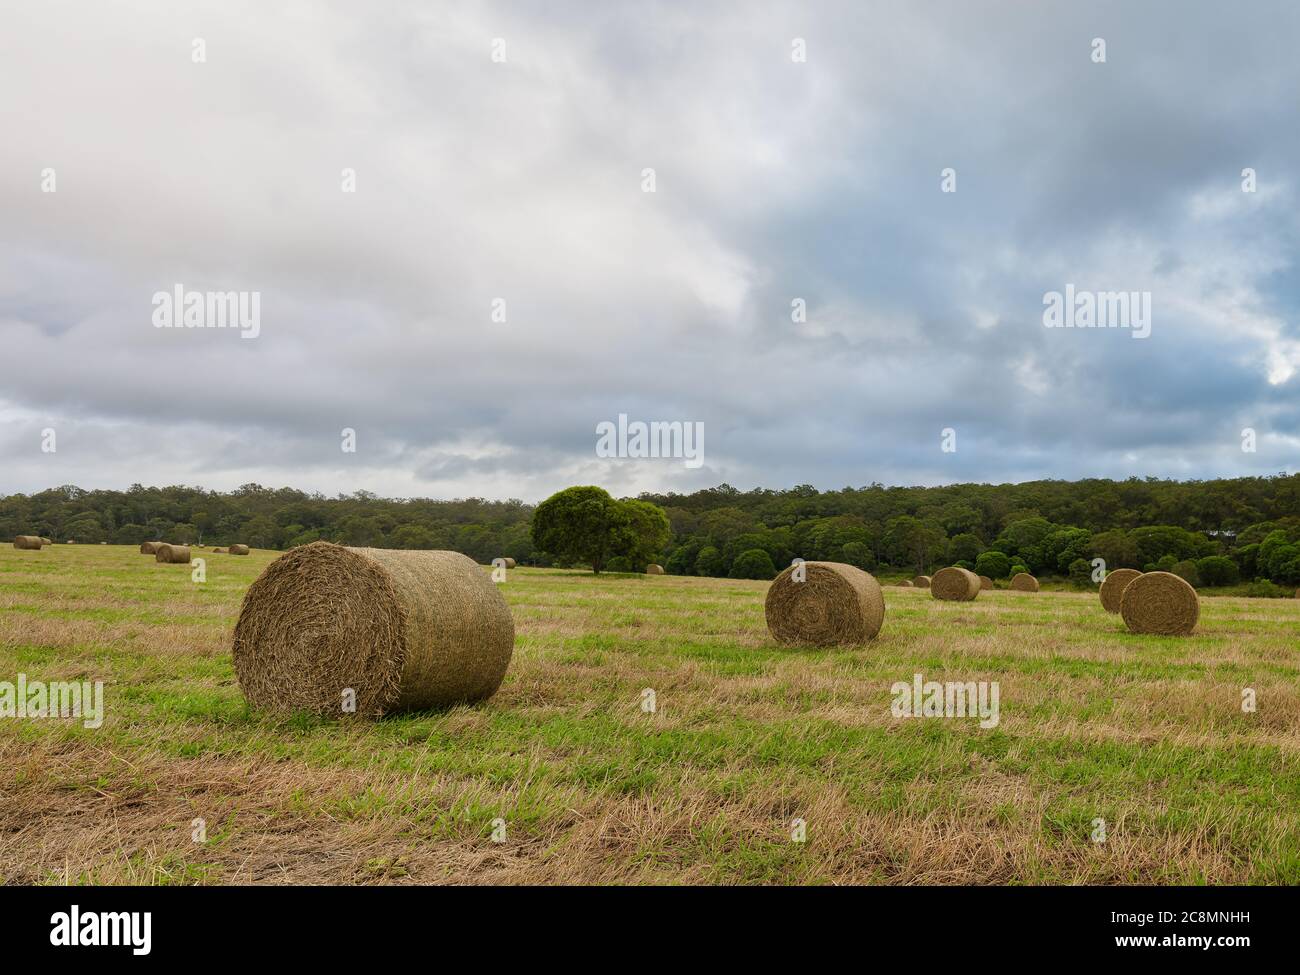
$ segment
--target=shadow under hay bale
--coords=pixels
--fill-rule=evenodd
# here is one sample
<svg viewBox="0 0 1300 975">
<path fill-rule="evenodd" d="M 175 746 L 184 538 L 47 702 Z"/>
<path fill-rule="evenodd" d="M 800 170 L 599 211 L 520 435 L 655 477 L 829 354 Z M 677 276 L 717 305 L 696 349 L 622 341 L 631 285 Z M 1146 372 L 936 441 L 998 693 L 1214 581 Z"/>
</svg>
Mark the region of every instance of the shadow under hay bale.
<svg viewBox="0 0 1300 975">
<path fill-rule="evenodd" d="M 1101 603 L 1106 612 L 1119 613 L 1122 595 L 1124 590 L 1130 582 L 1142 575 L 1140 571 L 1129 568 L 1121 568 L 1106 573 L 1099 589 L 1099 595 Z"/>
<path fill-rule="evenodd" d="M 1178 575 L 1166 572 L 1150 572 L 1141 574 L 1124 588 L 1121 596 L 1120 613 L 1128 629 L 1133 633 L 1164 635 L 1187 635 L 1193 631 L 1199 619 L 1199 601 L 1195 589 Z"/>
<path fill-rule="evenodd" d="M 1030 592 L 1038 592 L 1040 587 L 1037 579 L 1028 573 L 1017 573 L 1012 579 L 1010 583 L 1010 588 L 1017 591 Z"/>
<path fill-rule="evenodd" d="M 809 561 L 787 567 L 770 584 L 765 601 L 765 617 L 770 632 L 776 641 L 786 645 L 823 646 L 860 644 L 875 637 L 883 624 L 885 608 L 882 590 L 876 579 L 861 569 L 842 563 Z M 795 581 L 795 570 L 804 569 L 803 581 Z"/>
<path fill-rule="evenodd" d="M 946 601 L 972 601 L 979 595 L 981 588 L 979 576 L 963 568 L 954 566 L 939 570 L 931 580 L 930 591 L 935 599 Z"/>
<path fill-rule="evenodd" d="M 481 701 L 497 692 L 513 653 L 515 623 L 498 588 L 471 558 L 455 552 L 348 548 L 325 541 L 292 548 L 269 565 L 247 591 L 234 634 L 233 654 L 236 678 L 252 706 L 273 711 L 303 710 L 339 717 L 352 702 L 356 714 L 370 716 Z"/>
</svg>

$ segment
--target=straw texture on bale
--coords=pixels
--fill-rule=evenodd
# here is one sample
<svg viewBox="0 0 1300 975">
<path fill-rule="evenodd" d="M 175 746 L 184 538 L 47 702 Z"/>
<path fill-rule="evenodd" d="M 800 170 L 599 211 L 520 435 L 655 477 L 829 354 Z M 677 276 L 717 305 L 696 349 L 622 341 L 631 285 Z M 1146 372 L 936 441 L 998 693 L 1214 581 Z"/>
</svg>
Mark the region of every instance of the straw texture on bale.
<svg viewBox="0 0 1300 975">
<path fill-rule="evenodd" d="M 42 548 L 41 540 L 39 536 L 19 535 L 14 538 L 13 545 L 15 549 L 32 550 L 38 550 Z"/>
<path fill-rule="evenodd" d="M 932 578 L 930 588 L 933 597 L 940 600 L 951 601 L 970 601 L 975 599 L 981 590 L 979 576 L 964 568 L 954 566 L 939 570 Z"/>
<path fill-rule="evenodd" d="M 929 588 L 931 584 L 931 577 L 927 575 L 918 575 L 912 578 L 912 585 L 918 588 Z"/>
<path fill-rule="evenodd" d="M 1195 627 L 1199 617 L 1199 602 L 1195 589 L 1178 575 L 1166 572 L 1150 572 L 1141 574 L 1126 585 L 1121 593 L 1120 612 L 1125 624 L 1131 632 L 1145 634 L 1176 635 L 1190 634 Z"/>
<path fill-rule="evenodd" d="M 515 633 L 512 615 L 499 590 L 471 558 L 455 552 L 348 548 L 324 541 L 294 548 L 271 563 L 247 591 L 234 633 L 233 656 L 238 682 L 252 706 L 275 711 L 305 710 L 326 715 L 342 715 L 345 688 L 354 691 L 356 714 L 370 716 L 488 699 L 499 688 L 511 659 Z"/>
<path fill-rule="evenodd" d="M 989 576 L 981 575 L 977 578 L 979 578 L 982 590 L 994 590 L 994 585 L 992 580 Z"/>
<path fill-rule="evenodd" d="M 1017 573 L 1012 579 L 1010 583 L 1010 588 L 1014 590 L 1029 592 L 1039 592 L 1039 584 L 1036 578 L 1028 573 Z"/>
<path fill-rule="evenodd" d="M 785 568 L 770 584 L 765 601 L 765 616 L 770 633 L 780 644 L 792 645 L 830 646 L 859 644 L 875 637 L 883 623 L 885 609 L 882 589 L 875 578 L 859 568 L 841 563 L 809 561 Z M 805 571 L 804 582 L 794 581 L 794 571 L 801 566 Z"/>
<path fill-rule="evenodd" d="M 1121 568 L 1106 573 L 1105 577 L 1100 587 L 1099 592 L 1101 603 L 1106 612 L 1119 613 L 1122 594 L 1127 585 L 1142 574 L 1139 570 L 1128 568 Z"/>
<path fill-rule="evenodd" d="M 190 547 L 183 545 L 176 545 L 161 543 L 155 551 L 155 559 L 157 563 L 178 564 L 189 564 L 191 560 Z"/>
<path fill-rule="evenodd" d="M 151 555 L 155 554 L 162 543 L 155 541 L 145 541 L 140 546 L 139 550 L 141 554 L 147 554 Z"/>
<path fill-rule="evenodd" d="M 661 575 L 665 574 L 664 568 L 660 565 L 651 563 L 646 566 L 646 574 L 657 575 Z"/>
<path fill-rule="evenodd" d="M 236 543 L 229 546 L 228 553 L 234 555 L 248 555 L 250 552 L 249 545 Z"/>
</svg>

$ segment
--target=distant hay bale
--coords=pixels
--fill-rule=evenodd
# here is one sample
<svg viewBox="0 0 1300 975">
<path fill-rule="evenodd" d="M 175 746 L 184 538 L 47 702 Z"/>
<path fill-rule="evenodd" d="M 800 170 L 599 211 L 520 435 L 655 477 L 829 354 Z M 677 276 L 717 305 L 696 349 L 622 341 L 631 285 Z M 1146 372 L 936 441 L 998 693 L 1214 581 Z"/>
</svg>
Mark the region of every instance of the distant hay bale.
<svg viewBox="0 0 1300 975">
<path fill-rule="evenodd" d="M 251 552 L 249 546 L 242 544 L 231 544 L 228 549 L 228 553 L 234 555 L 247 555 Z"/>
<path fill-rule="evenodd" d="M 327 715 L 343 715 L 348 696 L 355 702 L 355 713 L 368 716 L 479 701 L 490 697 L 500 686 L 512 656 L 515 632 L 510 609 L 497 587 L 470 557 L 454 552 L 349 548 L 326 542 L 315 542 L 292 549 L 269 564 L 248 590 L 234 632 L 233 656 L 237 679 L 250 704 L 261 709 L 286 712 L 304 710 Z"/>
<path fill-rule="evenodd" d="M 220 554 L 224 554 L 226 550 L 220 547 L 213 548 L 214 553 Z"/>
<path fill-rule="evenodd" d="M 910 580 L 902 580 L 898 585 L 905 588 L 914 588 L 914 583 Z"/>
<path fill-rule="evenodd" d="M 1128 568 L 1121 568 L 1106 573 L 1105 577 L 1100 587 L 1099 592 L 1101 603 L 1105 611 L 1112 613 L 1119 613 L 1122 594 L 1127 585 L 1142 574 L 1139 570 Z"/>
<path fill-rule="evenodd" d="M 176 545 L 165 543 L 160 543 L 155 551 L 155 559 L 157 563 L 176 564 L 189 564 L 191 560 L 190 547 L 183 545 Z"/>
<path fill-rule="evenodd" d="M 660 565 L 652 563 L 647 565 L 646 570 L 646 574 L 655 575 L 661 575 L 665 574 L 664 568 Z"/>
<path fill-rule="evenodd" d="M 505 557 L 503 561 L 505 568 L 510 569 L 516 568 L 518 562 L 513 558 L 509 557 Z"/>
<path fill-rule="evenodd" d="M 39 550 L 43 547 L 40 536 L 23 535 L 19 535 L 14 538 L 13 545 L 15 549 L 30 550 Z"/>
<path fill-rule="evenodd" d="M 912 586 L 919 588 L 929 588 L 931 585 L 931 577 L 927 575 L 918 575 L 912 578 Z"/>
<path fill-rule="evenodd" d="M 932 578 L 930 588 L 933 598 L 946 601 L 970 601 L 975 599 L 981 590 L 980 580 L 978 575 L 964 568 L 953 566 L 939 570 Z"/>
<path fill-rule="evenodd" d="M 985 575 L 978 576 L 982 590 L 994 590 L 994 585 L 993 580 L 989 577 Z"/>
<path fill-rule="evenodd" d="M 49 538 L 42 536 L 40 539 L 42 546 L 48 546 L 54 544 Z"/>
<path fill-rule="evenodd" d="M 823 646 L 860 644 L 875 637 L 882 626 L 885 609 L 882 589 L 875 578 L 859 568 L 842 563 L 807 561 L 787 567 L 770 584 L 765 601 L 765 617 L 770 632 L 779 643 L 790 645 Z M 795 581 L 794 574 L 797 568 L 804 569 L 804 581 Z"/>
<path fill-rule="evenodd" d="M 1014 590 L 1029 592 L 1039 592 L 1039 584 L 1036 578 L 1028 573 L 1018 573 L 1011 579 L 1010 588 Z"/>
<path fill-rule="evenodd" d="M 155 554 L 162 543 L 155 541 L 146 541 L 140 544 L 140 554 L 144 554 L 151 555 Z"/>
<path fill-rule="evenodd" d="M 1133 633 L 1168 635 L 1186 635 L 1192 632 L 1199 618 L 1199 602 L 1195 589 L 1178 575 L 1166 572 L 1150 572 L 1141 574 L 1126 585 L 1121 594 L 1120 613 L 1128 629 Z"/>
</svg>

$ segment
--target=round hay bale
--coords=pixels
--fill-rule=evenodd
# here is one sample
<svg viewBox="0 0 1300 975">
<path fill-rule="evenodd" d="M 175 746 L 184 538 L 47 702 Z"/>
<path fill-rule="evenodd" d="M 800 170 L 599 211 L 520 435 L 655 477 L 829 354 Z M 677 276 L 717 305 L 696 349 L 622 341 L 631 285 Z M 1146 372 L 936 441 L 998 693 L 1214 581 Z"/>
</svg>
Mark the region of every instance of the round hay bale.
<svg viewBox="0 0 1300 975">
<path fill-rule="evenodd" d="M 1039 592 L 1039 584 L 1036 578 L 1028 573 L 1017 573 L 1012 579 L 1010 583 L 1010 588 L 1014 590 L 1029 592 Z"/>
<path fill-rule="evenodd" d="M 517 561 L 513 558 L 507 557 L 502 560 L 506 569 L 514 569 L 517 565 Z"/>
<path fill-rule="evenodd" d="M 1119 613 L 1122 594 L 1127 585 L 1142 574 L 1139 570 L 1128 568 L 1121 568 L 1106 573 L 1099 590 L 1100 601 L 1105 611 L 1112 613 Z"/>
<path fill-rule="evenodd" d="M 220 554 L 224 554 L 226 550 L 220 547 L 213 548 L 213 553 Z"/>
<path fill-rule="evenodd" d="M 39 536 L 23 535 L 19 535 L 14 538 L 13 545 L 15 549 L 30 550 L 39 550 L 43 547 Z"/>
<path fill-rule="evenodd" d="M 927 575 L 918 575 L 912 578 L 912 585 L 917 588 L 929 588 L 931 584 L 931 577 Z"/>
<path fill-rule="evenodd" d="M 155 541 L 146 541 L 140 544 L 140 554 L 154 555 L 162 543 Z"/>
<path fill-rule="evenodd" d="M 914 588 L 914 583 L 910 580 L 904 580 L 897 585 L 904 588 Z"/>
<path fill-rule="evenodd" d="M 994 585 L 992 579 L 985 575 L 978 576 L 982 590 L 994 590 Z"/>
<path fill-rule="evenodd" d="M 646 574 L 655 575 L 661 575 L 665 574 L 664 568 L 660 565 L 651 563 L 646 566 Z"/>
<path fill-rule="evenodd" d="M 305 710 L 324 715 L 343 714 L 345 690 L 354 691 L 356 714 L 374 716 L 396 711 L 433 708 L 487 699 L 498 689 L 511 659 L 515 633 L 512 615 L 499 590 L 469 557 L 455 552 L 349 548 L 326 542 L 315 542 L 292 549 L 268 565 L 246 593 L 234 633 L 233 656 L 238 683 L 252 706 L 275 711 Z"/>
<path fill-rule="evenodd" d="M 1135 633 L 1169 635 L 1189 635 L 1195 627 L 1199 617 L 1199 602 L 1195 589 L 1178 575 L 1166 572 L 1147 572 L 1130 581 L 1121 594 L 1120 613 L 1128 629 Z"/>
<path fill-rule="evenodd" d="M 231 544 L 228 549 L 228 553 L 234 555 L 248 555 L 250 552 L 249 546 L 242 544 Z"/>
<path fill-rule="evenodd" d="M 42 536 L 40 539 L 42 546 L 48 546 L 53 544 L 52 540 L 46 537 Z"/>
<path fill-rule="evenodd" d="M 932 578 L 930 588 L 933 598 L 946 601 L 971 601 L 977 597 L 981 589 L 979 576 L 964 568 L 954 566 L 939 570 Z"/>
<path fill-rule="evenodd" d="M 155 551 L 155 559 L 157 563 L 176 564 L 189 564 L 191 560 L 191 554 L 189 546 L 160 543 Z"/>
<path fill-rule="evenodd" d="M 858 644 L 874 638 L 882 626 L 885 609 L 882 590 L 875 578 L 859 568 L 841 563 L 810 561 L 787 567 L 770 584 L 765 601 L 765 616 L 770 633 L 778 642 L 788 645 L 824 646 Z M 793 572 L 801 566 L 806 571 L 804 582 L 793 581 Z"/>
</svg>

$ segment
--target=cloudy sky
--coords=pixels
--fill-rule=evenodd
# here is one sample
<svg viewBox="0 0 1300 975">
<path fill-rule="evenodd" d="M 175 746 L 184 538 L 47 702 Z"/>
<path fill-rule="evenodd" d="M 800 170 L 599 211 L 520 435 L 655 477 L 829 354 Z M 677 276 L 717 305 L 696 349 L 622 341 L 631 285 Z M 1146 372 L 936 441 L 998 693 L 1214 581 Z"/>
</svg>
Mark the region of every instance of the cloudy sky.
<svg viewBox="0 0 1300 975">
<path fill-rule="evenodd" d="M 1295 469 L 1300 441 L 1299 5 L 1292 3 L 1077 2 L 511 3 L 0 2 L 0 492 L 181 483 L 226 489 L 250 481 L 335 493 L 540 498 L 569 483 L 601 483 L 618 494 L 709 486 L 910 484 L 1115 476 L 1214 477 Z M 623 413 L 633 420 L 703 423 L 704 464 L 597 457 L 595 426 Z M 251 340 L 228 328 L 154 328 L 153 295 L 175 288 L 260 293 L 260 335 Z M 1043 295 L 1065 289 L 1151 292 L 1151 331 L 1044 328 Z M 356 430 L 356 453 L 341 450 L 342 429 Z M 1256 430 L 1256 452 L 1242 451 L 1242 428 Z"/>
</svg>

